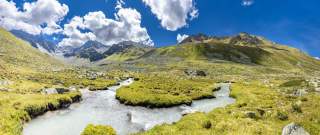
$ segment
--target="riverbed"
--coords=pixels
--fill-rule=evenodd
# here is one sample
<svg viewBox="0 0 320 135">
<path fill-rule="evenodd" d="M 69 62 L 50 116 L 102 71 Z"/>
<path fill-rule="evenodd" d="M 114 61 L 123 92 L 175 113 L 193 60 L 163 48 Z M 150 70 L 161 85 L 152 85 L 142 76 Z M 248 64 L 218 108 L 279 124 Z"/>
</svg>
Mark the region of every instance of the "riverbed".
<svg viewBox="0 0 320 135">
<path fill-rule="evenodd" d="M 216 108 L 225 106 L 234 103 L 235 99 L 229 97 L 230 91 L 230 84 L 226 83 L 221 83 L 221 89 L 213 93 L 216 97 L 212 99 L 194 100 L 191 106 L 181 105 L 181 106 L 166 108 L 159 108 L 151 109 L 151 108 L 127 106 L 122 104 L 117 100 L 115 98 L 116 90 L 121 87 L 130 85 L 135 80 L 130 79 L 120 82 L 120 85 L 111 87 L 107 90 L 103 91 L 90 91 L 85 89 L 81 91 L 83 95 L 83 99 L 80 103 L 72 104 L 69 108 L 61 110 L 49 112 L 32 120 L 24 126 L 23 135 L 80 135 L 84 128 L 89 124 L 93 124 L 110 125 L 116 130 L 118 135 L 125 135 L 142 131 L 147 130 L 159 124 L 176 122 L 182 118 L 183 114 L 199 111 L 200 112 L 208 112 Z"/>
</svg>

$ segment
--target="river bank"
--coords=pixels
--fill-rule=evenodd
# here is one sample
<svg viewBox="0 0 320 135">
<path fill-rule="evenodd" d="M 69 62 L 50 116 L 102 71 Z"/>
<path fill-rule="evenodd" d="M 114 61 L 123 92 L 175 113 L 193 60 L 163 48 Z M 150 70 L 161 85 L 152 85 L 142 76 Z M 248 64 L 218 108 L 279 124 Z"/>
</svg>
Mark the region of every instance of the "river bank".
<svg viewBox="0 0 320 135">
<path fill-rule="evenodd" d="M 207 111 L 219 107 L 223 107 L 234 102 L 234 100 L 228 96 L 216 96 L 218 98 L 194 101 L 190 106 L 179 106 L 167 108 L 151 108 L 128 106 L 120 103 L 115 97 L 117 89 L 130 85 L 134 81 L 132 79 L 120 83 L 120 86 L 115 86 L 111 87 L 106 91 L 83 91 L 83 100 L 78 104 L 73 104 L 67 109 L 50 112 L 33 120 L 26 124 L 23 133 L 25 135 L 41 135 L 41 133 L 47 133 L 47 135 L 79 135 L 88 124 L 103 125 L 110 125 L 116 130 L 117 134 L 123 135 L 145 131 L 157 125 L 165 123 L 169 124 L 180 120 L 188 110 L 195 110 L 201 112 L 209 112 Z M 229 90 L 227 86 L 219 92 L 227 93 L 223 95 L 229 95 Z"/>
</svg>

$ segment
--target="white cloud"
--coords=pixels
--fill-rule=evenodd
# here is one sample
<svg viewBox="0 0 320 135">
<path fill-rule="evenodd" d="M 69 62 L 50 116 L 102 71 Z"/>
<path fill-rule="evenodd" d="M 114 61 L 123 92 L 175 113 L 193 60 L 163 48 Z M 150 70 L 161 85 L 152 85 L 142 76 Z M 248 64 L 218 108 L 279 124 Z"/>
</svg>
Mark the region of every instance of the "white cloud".
<svg viewBox="0 0 320 135">
<path fill-rule="evenodd" d="M 242 6 L 252 6 L 250 5 L 254 4 L 254 0 L 242 0 Z"/>
<path fill-rule="evenodd" d="M 67 5 L 59 3 L 57 0 L 38 0 L 34 2 L 25 2 L 22 9 L 18 9 L 13 1 L 0 0 L 0 26 L 8 30 L 22 30 L 28 33 L 36 35 L 42 32 L 46 34 L 50 34 L 57 33 L 62 31 L 61 27 L 57 24 L 65 17 L 69 10 Z"/>
<path fill-rule="evenodd" d="M 87 13 L 84 17 L 76 17 L 72 19 L 69 23 L 64 25 L 64 33 L 67 37 L 60 42 L 58 46 L 79 46 L 88 41 L 89 40 L 94 40 L 98 41 L 107 45 L 118 43 L 124 41 L 128 41 L 141 42 L 145 44 L 153 46 L 154 44 L 147 32 L 147 28 L 141 27 L 141 17 L 140 13 L 136 10 L 131 8 L 123 8 L 122 5 L 124 4 L 121 0 L 116 7 L 118 11 L 115 14 L 115 19 L 108 19 L 102 11 L 91 12 Z M 82 34 L 81 29 L 84 31 L 90 31 Z"/>
<path fill-rule="evenodd" d="M 80 30 L 85 30 L 84 19 L 78 16 L 75 16 L 69 23 L 64 25 L 64 29 L 63 34 L 67 36 L 69 38 L 64 38 L 59 44 L 59 46 L 75 46 L 77 47 L 85 43 L 86 41 L 91 40 L 95 40 L 96 38 L 96 36 L 91 32 L 83 32 L 83 34 Z"/>
<path fill-rule="evenodd" d="M 178 43 L 180 43 L 185 39 L 189 37 L 190 36 L 185 34 L 181 35 L 179 34 L 178 33 L 177 38 Z"/>
<path fill-rule="evenodd" d="M 315 57 L 315 59 L 320 60 L 320 57 Z"/>
<path fill-rule="evenodd" d="M 161 26 L 167 29 L 167 30 L 174 31 L 187 25 L 187 21 L 188 19 L 193 20 L 191 19 L 197 18 L 199 13 L 195 6 L 195 2 L 192 0 L 143 0 L 144 3 L 151 8 L 152 13 L 156 15 L 156 16 L 161 22 Z"/>
</svg>

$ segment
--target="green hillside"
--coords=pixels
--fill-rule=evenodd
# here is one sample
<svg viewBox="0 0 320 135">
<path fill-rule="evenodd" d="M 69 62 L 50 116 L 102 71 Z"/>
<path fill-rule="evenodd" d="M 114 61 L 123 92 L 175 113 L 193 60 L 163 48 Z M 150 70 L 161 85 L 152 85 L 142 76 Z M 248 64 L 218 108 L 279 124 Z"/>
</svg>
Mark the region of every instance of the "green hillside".
<svg viewBox="0 0 320 135">
<path fill-rule="evenodd" d="M 311 71 L 313 70 L 320 69 L 320 61 L 319 61 L 297 49 L 290 47 L 277 44 L 271 42 L 262 38 L 258 38 L 252 43 L 246 40 L 233 37 L 227 38 L 214 38 L 208 39 L 204 41 L 198 42 L 188 42 L 179 45 L 160 48 L 154 50 L 147 53 L 140 58 L 145 59 L 170 59 L 177 58 L 188 61 L 193 60 L 204 60 L 202 61 L 221 60 L 230 61 L 243 64 L 254 65 L 258 65 L 281 68 L 286 68 L 286 69 Z"/>
<path fill-rule="evenodd" d="M 0 29 L 0 61 L 2 66 L 5 66 L 2 68 L 12 69 L 12 70 L 24 68 L 26 69 L 30 68 L 35 69 L 44 69 L 50 67 L 57 67 L 62 66 L 64 65 L 60 62 L 54 59 L 50 56 L 41 52 L 35 48 L 34 48 L 26 42 L 17 38 L 9 32 L 1 28 Z"/>
</svg>

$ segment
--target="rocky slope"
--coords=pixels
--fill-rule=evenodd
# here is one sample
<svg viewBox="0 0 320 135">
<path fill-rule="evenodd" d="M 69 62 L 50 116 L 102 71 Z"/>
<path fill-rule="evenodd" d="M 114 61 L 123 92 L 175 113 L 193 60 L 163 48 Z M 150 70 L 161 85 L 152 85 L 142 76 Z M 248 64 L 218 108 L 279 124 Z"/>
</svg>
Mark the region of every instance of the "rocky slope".
<svg viewBox="0 0 320 135">
<path fill-rule="evenodd" d="M 71 52 L 68 52 L 63 55 L 66 57 L 70 57 L 74 56 L 80 58 L 89 59 L 91 61 L 95 61 L 103 59 L 105 57 L 103 53 L 109 49 L 109 46 L 107 46 L 99 42 L 95 41 L 87 41 L 85 44 L 77 48 L 71 50 Z"/>
</svg>

